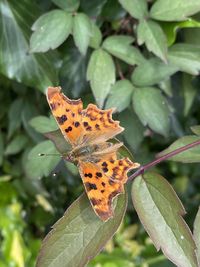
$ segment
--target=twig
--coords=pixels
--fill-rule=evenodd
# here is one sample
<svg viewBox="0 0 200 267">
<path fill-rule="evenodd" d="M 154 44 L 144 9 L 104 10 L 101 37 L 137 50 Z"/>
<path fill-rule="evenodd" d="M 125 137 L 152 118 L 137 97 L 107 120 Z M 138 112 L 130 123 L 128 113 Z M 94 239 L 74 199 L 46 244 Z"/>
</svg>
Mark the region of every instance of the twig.
<svg viewBox="0 0 200 267">
<path fill-rule="evenodd" d="M 142 174 L 148 169 L 158 164 L 163 161 L 164 161 L 169 158 L 178 154 L 189 149 L 198 145 L 200 145 L 200 140 L 198 140 L 194 142 L 186 145 L 175 150 L 166 154 L 165 155 L 158 158 L 149 163 L 142 166 L 134 173 L 130 176 L 128 180 L 130 181 L 137 177 L 138 176 Z"/>
</svg>

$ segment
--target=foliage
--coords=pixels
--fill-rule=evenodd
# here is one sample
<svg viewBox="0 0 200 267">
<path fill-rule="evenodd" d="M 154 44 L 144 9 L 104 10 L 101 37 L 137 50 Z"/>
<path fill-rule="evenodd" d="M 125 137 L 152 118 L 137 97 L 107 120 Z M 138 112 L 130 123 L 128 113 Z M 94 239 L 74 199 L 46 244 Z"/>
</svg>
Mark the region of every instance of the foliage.
<svg viewBox="0 0 200 267">
<path fill-rule="evenodd" d="M 200 193 L 199 171 L 200 153 L 199 146 L 173 156 L 150 172 L 148 170 L 127 184 L 127 194 L 116 199 L 115 217 L 104 224 L 94 214 L 85 195 L 80 196 L 83 191 L 83 187 L 76 166 L 61 159 L 58 153 L 67 153 L 69 146 L 61 134 L 50 112 L 44 92 L 48 86 L 62 86 L 65 94 L 72 98 L 81 97 L 85 106 L 92 102 L 103 108 L 117 107 L 114 116 L 126 130 L 119 138 L 129 149 L 121 149 L 120 154 L 134 152 L 134 158 L 143 165 L 157 157 L 162 157 L 178 148 L 199 140 L 200 130 L 199 92 L 200 50 L 200 0 L 92 0 L 56 0 L 34 1 L 26 0 L 16 1 L 0 0 L 0 101 L 0 238 L 1 242 L 0 267 L 14 267 L 35 266 L 37 255 L 37 266 L 83 266 L 87 263 L 89 267 L 148 266 L 152 267 L 179 266 L 196 267 L 200 258 L 200 215 L 199 211 Z M 39 153 L 52 153 L 58 155 L 39 157 Z M 47 232 L 51 233 L 42 241 Z M 127 204 L 126 195 L 130 196 Z M 194 229 L 194 237 L 190 232 Z M 146 235 L 145 228 L 151 239 Z M 53 231 L 49 229 L 54 224 Z M 97 255 L 104 246 L 104 250 Z"/>
</svg>

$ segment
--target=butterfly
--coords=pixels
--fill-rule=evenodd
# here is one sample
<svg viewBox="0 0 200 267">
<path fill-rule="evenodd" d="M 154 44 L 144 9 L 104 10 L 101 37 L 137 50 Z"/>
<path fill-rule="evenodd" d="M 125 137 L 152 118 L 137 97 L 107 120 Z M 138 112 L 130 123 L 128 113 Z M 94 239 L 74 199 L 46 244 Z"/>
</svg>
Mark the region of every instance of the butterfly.
<svg viewBox="0 0 200 267">
<path fill-rule="evenodd" d="M 95 212 L 101 220 L 106 221 L 113 216 L 112 200 L 117 195 L 124 192 L 124 185 L 127 180 L 127 172 L 132 169 L 140 167 L 138 163 L 134 163 L 128 158 L 117 158 L 117 151 L 124 143 L 120 143 L 114 144 L 108 141 L 110 139 L 122 132 L 124 128 L 119 126 L 119 122 L 112 119 L 112 115 L 113 109 L 103 110 L 99 109 L 95 104 L 89 104 L 86 109 L 83 109 L 83 104 L 81 99 L 75 100 L 71 100 L 61 92 L 61 87 L 48 87 L 47 92 L 47 99 L 53 115 L 55 118 L 64 137 L 71 145 L 71 151 L 67 154 L 67 159 L 77 164 L 87 195 Z"/>
</svg>

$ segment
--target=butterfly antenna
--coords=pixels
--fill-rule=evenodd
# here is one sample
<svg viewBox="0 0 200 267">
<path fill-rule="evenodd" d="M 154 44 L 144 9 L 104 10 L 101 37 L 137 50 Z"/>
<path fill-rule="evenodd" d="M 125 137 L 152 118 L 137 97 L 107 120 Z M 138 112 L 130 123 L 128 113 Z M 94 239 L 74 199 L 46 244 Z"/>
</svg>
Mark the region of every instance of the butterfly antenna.
<svg viewBox="0 0 200 267">
<path fill-rule="evenodd" d="M 58 156 L 62 157 L 64 156 L 57 153 L 39 153 L 38 156 Z"/>
</svg>

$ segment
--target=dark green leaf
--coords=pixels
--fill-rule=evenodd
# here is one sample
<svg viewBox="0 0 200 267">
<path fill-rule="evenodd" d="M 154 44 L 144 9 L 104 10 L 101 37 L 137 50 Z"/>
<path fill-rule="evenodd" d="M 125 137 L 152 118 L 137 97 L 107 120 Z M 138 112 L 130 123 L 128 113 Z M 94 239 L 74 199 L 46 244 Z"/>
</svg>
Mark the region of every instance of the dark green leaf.
<svg viewBox="0 0 200 267">
<path fill-rule="evenodd" d="M 196 216 L 194 223 L 194 238 L 196 246 L 196 253 L 199 265 L 200 263 L 200 207 L 199 209 Z"/>
<path fill-rule="evenodd" d="M 131 78 L 134 84 L 134 85 L 141 86 L 147 86 L 156 84 L 160 82 L 164 79 L 168 79 L 171 75 L 178 71 L 178 67 L 174 66 L 171 64 L 166 64 L 157 58 L 153 58 L 151 59 L 146 61 L 135 69 L 133 73 Z"/>
<path fill-rule="evenodd" d="M 4 147 L 3 136 L 1 130 L 0 133 L 0 166 L 1 166 L 3 161 Z"/>
<path fill-rule="evenodd" d="M 89 44 L 92 33 L 92 25 L 90 20 L 88 16 L 83 13 L 77 13 L 74 18 L 73 23 L 73 35 L 75 43 L 81 53 L 81 54 L 85 55 Z"/>
<path fill-rule="evenodd" d="M 156 22 L 152 20 L 144 20 L 140 21 L 137 29 L 138 43 L 140 45 L 142 45 L 144 42 L 146 45 L 148 50 L 153 53 L 159 57 L 165 62 L 167 61 L 167 40 L 165 35 L 160 25 Z"/>
<path fill-rule="evenodd" d="M 126 141 L 133 150 L 137 150 L 144 137 L 144 128 L 143 126 L 134 112 L 130 110 L 126 110 L 119 114 L 119 118 L 121 122 L 121 125 L 125 128 L 124 132 L 124 136 Z"/>
<path fill-rule="evenodd" d="M 118 228 L 124 216 L 127 203 L 127 196 L 123 194 L 118 197 L 114 217 L 106 222 L 101 221 L 94 212 L 88 199 L 84 193 L 83 195 L 76 200 L 69 208 L 64 215 L 53 227 L 53 229 L 44 240 L 42 246 L 36 266 L 39 267 L 62 267 L 71 266 L 69 267 L 85 266 L 89 260 L 99 253 L 99 252 L 109 239 L 111 238 Z"/>
<path fill-rule="evenodd" d="M 164 98 L 159 90 L 155 88 L 141 88 L 135 90 L 133 96 L 133 103 L 134 109 L 136 113 L 140 119 L 143 124 L 144 125 L 148 125 L 152 130 L 165 136 L 167 136 L 168 135 L 170 126 L 169 122 L 169 110 L 166 103 L 165 98 Z"/>
<path fill-rule="evenodd" d="M 19 128 L 21 124 L 21 120 L 22 108 L 21 108 L 23 105 L 23 99 L 19 98 L 15 100 L 10 107 L 8 115 L 9 119 L 8 133 L 8 137 L 9 139 L 18 128 L 19 130 Z"/>
<path fill-rule="evenodd" d="M 38 178 L 38 179 L 44 176 L 48 176 L 55 168 L 61 159 L 56 149 L 54 145 L 51 141 L 47 140 L 40 143 L 31 149 L 31 150 L 28 156 L 27 162 L 25 166 L 25 170 L 28 177 L 34 179 L 34 178 Z M 48 154 L 58 154 L 58 155 L 46 156 L 42 157 L 38 155 L 43 153 Z"/>
<path fill-rule="evenodd" d="M 107 1 L 108 0 L 94 0 L 90 1 L 86 0 L 81 0 L 80 6 L 84 13 L 85 13 L 90 17 L 92 17 L 97 18 L 100 14 L 102 10 L 103 7 Z"/>
<path fill-rule="evenodd" d="M 18 135 L 16 136 L 15 136 L 13 140 L 8 144 L 5 150 L 5 155 L 11 155 L 19 153 L 22 149 L 24 149 L 28 141 L 27 137 L 24 135 Z"/>
<path fill-rule="evenodd" d="M 52 0 L 53 3 L 56 4 L 56 5 L 64 10 L 65 10 L 69 12 L 75 12 L 78 8 L 80 4 L 80 1 L 78 0 Z"/>
<path fill-rule="evenodd" d="M 193 0 L 187 1 L 189 0 L 157 0 L 153 5 L 150 12 L 151 17 L 158 20 L 167 21 L 181 21 L 187 19 L 187 17 L 192 15 L 200 11 L 200 1 L 198 0 Z"/>
<path fill-rule="evenodd" d="M 182 216 L 186 213 L 182 204 L 169 183 L 161 176 L 155 173 L 150 172 L 136 178 L 133 183 L 132 188 L 132 197 L 134 206 L 143 225 L 153 241 L 157 250 L 162 249 L 163 253 L 173 262 L 178 266 L 183 267 L 196 267 L 198 266 L 195 254 L 195 245 L 190 231 Z"/>
<path fill-rule="evenodd" d="M 43 134 L 52 141 L 57 149 L 61 154 L 65 154 L 66 153 L 70 150 L 71 150 L 71 146 L 64 137 L 60 130 L 58 130 L 50 132 Z"/>
<path fill-rule="evenodd" d="M 138 65 L 144 62 L 144 58 L 140 52 L 137 48 L 131 45 L 131 42 L 132 44 L 134 40 L 135 39 L 130 36 L 120 35 L 112 35 L 114 36 L 107 37 L 103 43 L 103 48 L 109 52 L 109 53 L 118 58 L 124 61 L 129 64 L 134 65 Z"/>
<path fill-rule="evenodd" d="M 112 87 L 105 106 L 106 109 L 113 108 L 113 107 L 117 109 L 118 112 L 120 112 L 129 106 L 130 102 L 131 102 L 131 98 L 134 88 L 130 81 L 125 79 L 123 80 L 117 81 Z"/>
<path fill-rule="evenodd" d="M 52 116 L 50 118 L 43 116 L 39 116 L 32 118 L 29 122 L 29 123 L 36 131 L 40 133 L 44 133 L 57 130 L 58 128 L 58 126 L 55 120 Z"/>
<path fill-rule="evenodd" d="M 108 53 L 101 49 L 98 49 L 93 52 L 91 57 L 89 63 L 87 71 L 87 80 L 89 80 L 91 85 L 92 90 L 97 103 L 101 108 L 111 88 L 111 85 L 113 85 L 115 81 L 115 68 L 114 63 L 111 56 Z"/>
<path fill-rule="evenodd" d="M 145 18 L 148 14 L 147 7 L 147 1 L 145 0 L 119 0 L 119 1 L 125 10 L 132 16 L 137 19 L 141 19 Z"/>
<path fill-rule="evenodd" d="M 192 107 L 193 103 L 195 99 L 196 93 L 197 95 L 197 90 L 193 87 L 192 82 L 193 77 L 192 76 L 185 73 L 183 75 L 183 80 L 182 78 L 183 84 L 183 88 L 184 104 L 184 116 L 187 116 L 189 112 Z"/>
<path fill-rule="evenodd" d="M 186 72 L 193 75 L 198 75 L 200 70 L 200 46 L 198 45 L 193 45 L 184 43 L 180 44 L 182 43 L 178 44 L 176 44 L 169 49 L 168 58 L 170 63 L 177 67 L 180 70 L 184 72 Z"/>
<path fill-rule="evenodd" d="M 53 57 L 53 54 L 43 55 L 38 55 L 28 54 L 28 39 L 30 35 L 30 26 L 32 25 L 34 17 L 37 16 L 37 10 L 34 3 L 29 1 L 24 0 L 15 2 L 2 0 L 0 2 L 0 32 L 5 33 L 1 35 L 0 48 L 0 72 L 9 78 L 16 80 L 25 84 L 29 86 L 38 88 L 42 90 L 46 90 L 47 86 L 49 86 L 57 83 L 57 73 L 53 65 L 57 62 L 57 58 Z M 27 12 L 28 9 L 31 12 Z"/>
<path fill-rule="evenodd" d="M 63 88 L 67 89 L 67 93 L 70 92 L 72 96 L 76 98 L 80 96 L 80 94 L 88 85 L 87 81 L 86 80 L 86 75 L 87 61 L 88 61 L 87 57 L 81 55 L 77 48 L 73 46 L 67 49 L 66 50 L 63 60 L 62 68 L 60 70 L 60 76 L 61 84 Z"/>
<path fill-rule="evenodd" d="M 32 29 L 34 32 L 31 37 L 30 42 L 30 52 L 45 52 L 49 50 L 50 49 L 54 49 L 61 45 L 67 38 L 71 32 L 72 30 L 72 22 L 73 22 L 71 14 L 69 14 L 62 10 L 53 10 L 49 12 L 44 14 L 36 20 L 37 21 L 33 24 Z"/>
<path fill-rule="evenodd" d="M 199 162 L 200 162 L 200 145 L 198 145 L 193 148 L 187 149 L 189 150 L 180 153 L 174 156 L 169 158 L 169 160 L 186 163 Z M 196 141 L 200 140 L 200 137 L 192 135 L 187 135 L 189 136 L 185 136 L 178 139 L 174 142 L 166 149 L 157 155 L 159 156 L 159 157 L 164 155 L 179 148 Z"/>
</svg>

